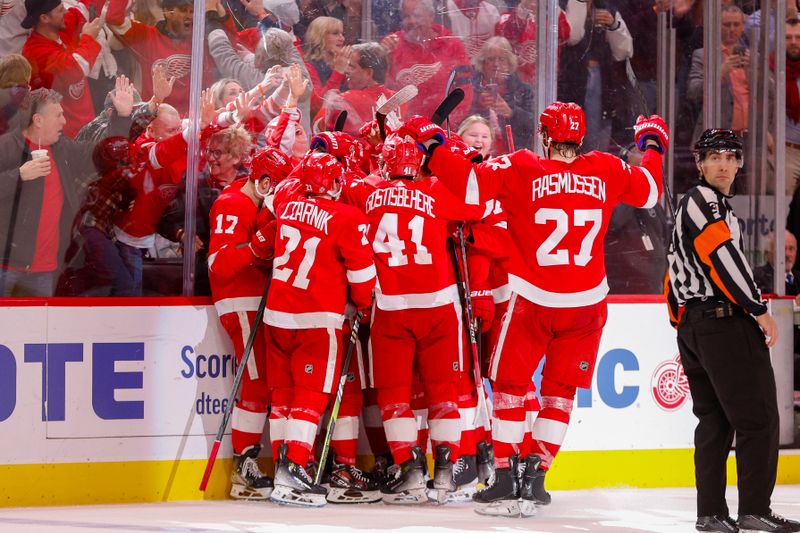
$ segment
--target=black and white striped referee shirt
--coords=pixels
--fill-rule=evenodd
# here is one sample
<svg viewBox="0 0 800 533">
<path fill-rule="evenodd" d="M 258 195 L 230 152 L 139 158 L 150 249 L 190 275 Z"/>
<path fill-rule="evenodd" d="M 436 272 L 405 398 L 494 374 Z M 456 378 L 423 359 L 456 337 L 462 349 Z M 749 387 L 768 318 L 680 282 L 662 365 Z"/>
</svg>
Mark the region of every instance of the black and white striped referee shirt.
<svg viewBox="0 0 800 533">
<path fill-rule="evenodd" d="M 676 215 L 676 222 L 668 252 L 668 267 L 665 291 L 670 309 L 670 318 L 674 325 L 678 322 L 680 311 L 689 301 L 706 299 L 733 302 L 755 316 L 765 313 L 767 308 L 754 281 L 752 272 L 743 253 L 743 243 L 739 222 L 725 196 L 704 183 L 689 190 L 679 203 Z"/>
</svg>

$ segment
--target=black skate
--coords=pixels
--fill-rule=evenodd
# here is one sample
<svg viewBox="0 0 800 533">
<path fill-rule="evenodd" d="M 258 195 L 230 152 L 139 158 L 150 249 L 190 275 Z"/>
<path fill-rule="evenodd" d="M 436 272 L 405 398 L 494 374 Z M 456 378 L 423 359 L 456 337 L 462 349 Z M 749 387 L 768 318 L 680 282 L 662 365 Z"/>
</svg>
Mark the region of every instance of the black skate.
<svg viewBox="0 0 800 533">
<path fill-rule="evenodd" d="M 370 473 L 373 480 L 381 486 L 388 482 L 391 478 L 395 477 L 390 473 L 390 468 L 394 466 L 394 462 L 391 453 L 384 454 L 375 456 L 375 463 Z"/>
<path fill-rule="evenodd" d="M 278 459 L 274 484 L 274 490 L 270 496 L 270 500 L 277 503 L 301 506 L 319 507 L 326 504 L 326 489 L 319 485 L 315 485 L 312 478 L 304 467 L 291 461 L 286 457 L 287 445 L 283 443 L 279 449 Z"/>
<path fill-rule="evenodd" d="M 784 518 L 772 512 L 762 515 L 740 515 L 737 521 L 737 525 L 742 532 L 748 531 L 784 533 L 800 532 L 800 522 Z"/>
<path fill-rule="evenodd" d="M 426 488 L 423 467 L 425 459 L 419 446 L 411 448 L 412 458 L 397 467 L 395 473 L 381 489 L 383 502 L 387 504 L 419 504 L 427 502 Z"/>
<path fill-rule="evenodd" d="M 483 485 L 487 484 L 494 471 L 494 459 L 493 446 L 491 441 L 483 441 L 477 444 L 477 458 L 478 482 Z"/>
<path fill-rule="evenodd" d="M 273 480 L 261 472 L 256 460 L 261 450 L 261 445 L 254 445 L 244 449 L 241 454 L 234 454 L 234 469 L 231 473 L 231 485 L 230 495 L 233 499 L 256 501 L 264 501 L 268 499 L 273 490 Z"/>
<path fill-rule="evenodd" d="M 524 465 L 525 467 L 521 479 L 520 498 L 521 496 L 520 507 L 522 516 L 532 516 L 536 514 L 535 505 L 549 505 L 551 502 L 551 497 L 544 487 L 545 471 L 541 469 L 541 459 L 538 455 L 530 454 L 525 458 Z"/>
<path fill-rule="evenodd" d="M 382 497 L 379 484 L 368 474 L 364 473 L 354 465 L 339 463 L 334 459 L 331 464 L 331 469 L 327 481 L 329 488 L 326 500 L 332 503 L 371 503 L 380 501 Z"/>
<path fill-rule="evenodd" d="M 740 531 L 734 520 L 729 516 L 716 515 L 712 516 L 703 516 L 698 518 L 695 525 L 695 529 L 698 531 L 714 532 L 721 533 L 737 533 Z"/>
<path fill-rule="evenodd" d="M 472 499 L 476 504 L 475 512 L 479 514 L 490 516 L 519 517 L 521 514 L 519 505 L 520 489 L 518 468 L 520 464 L 516 455 L 509 459 L 509 468 L 497 468 L 487 487 L 476 492 Z"/>
<path fill-rule="evenodd" d="M 478 486 L 478 476 L 476 462 L 476 458 L 474 455 L 460 456 L 453 466 L 453 480 L 456 487 L 451 491 L 446 492 L 444 503 L 459 503 L 472 501 L 472 498 L 476 491 Z M 438 492 L 434 487 L 434 480 L 428 481 L 428 497 L 430 501 L 437 502 Z"/>
<path fill-rule="evenodd" d="M 434 476 L 432 480 L 433 499 L 430 492 L 428 494 L 429 499 L 440 505 L 446 503 L 448 493 L 453 493 L 456 489 L 456 484 L 454 478 L 454 463 L 450 458 L 452 453 L 450 447 L 445 445 L 439 445 L 436 449 L 436 454 L 434 464 Z"/>
</svg>

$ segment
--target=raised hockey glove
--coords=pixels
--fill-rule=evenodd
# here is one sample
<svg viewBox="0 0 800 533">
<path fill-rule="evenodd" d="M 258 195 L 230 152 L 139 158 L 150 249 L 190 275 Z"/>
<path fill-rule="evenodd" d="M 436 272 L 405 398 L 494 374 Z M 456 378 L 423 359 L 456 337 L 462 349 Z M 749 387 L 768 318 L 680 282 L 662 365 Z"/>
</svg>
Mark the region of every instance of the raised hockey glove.
<svg viewBox="0 0 800 533">
<path fill-rule="evenodd" d="M 459 135 L 452 133 L 449 138 L 446 147 L 453 153 L 459 154 L 465 157 L 473 163 L 480 163 L 483 159 L 479 151 L 475 148 L 466 144 L 466 143 Z"/>
<path fill-rule="evenodd" d="M 256 259 L 262 262 L 271 262 L 274 257 L 274 251 L 277 225 L 275 219 L 258 230 L 250 240 L 249 247 Z"/>
<path fill-rule="evenodd" d="M 634 127 L 634 140 L 639 150 L 643 151 L 646 149 L 648 140 L 654 140 L 658 145 L 656 148 L 659 153 L 664 154 L 668 148 L 669 142 L 669 133 L 667 125 L 661 117 L 655 114 L 647 118 L 642 115 L 639 116 Z"/>
<path fill-rule="evenodd" d="M 472 290 L 470 294 L 474 318 L 481 320 L 481 332 L 487 332 L 491 327 L 495 312 L 495 306 L 491 290 Z"/>
<path fill-rule="evenodd" d="M 425 145 L 426 142 L 432 140 L 439 144 L 444 145 L 446 141 L 445 132 L 441 127 L 432 122 L 428 118 L 418 115 L 416 115 L 409 118 L 398 130 L 397 134 L 402 137 L 407 135 L 411 137 L 425 154 L 430 154 L 432 146 L 430 148 Z"/>
</svg>

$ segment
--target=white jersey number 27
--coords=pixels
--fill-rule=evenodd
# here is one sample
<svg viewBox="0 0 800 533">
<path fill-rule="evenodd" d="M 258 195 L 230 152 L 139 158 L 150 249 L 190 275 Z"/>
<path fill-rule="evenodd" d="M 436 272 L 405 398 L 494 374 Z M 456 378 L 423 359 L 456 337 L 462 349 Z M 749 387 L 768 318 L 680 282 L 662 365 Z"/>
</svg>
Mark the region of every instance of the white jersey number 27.
<svg viewBox="0 0 800 533">
<path fill-rule="evenodd" d="M 586 266 L 592 258 L 591 254 L 594 243 L 602 224 L 602 209 L 577 209 L 572 212 L 572 221 L 570 221 L 570 213 L 562 209 L 546 208 L 541 208 L 535 213 L 534 221 L 537 225 L 555 222 L 555 227 L 552 232 L 536 251 L 537 262 L 542 266 L 557 266 L 570 264 L 570 251 L 565 248 L 557 248 L 572 227 L 591 225 L 581 244 L 579 251 L 571 256 L 574 265 L 581 266 Z"/>
</svg>

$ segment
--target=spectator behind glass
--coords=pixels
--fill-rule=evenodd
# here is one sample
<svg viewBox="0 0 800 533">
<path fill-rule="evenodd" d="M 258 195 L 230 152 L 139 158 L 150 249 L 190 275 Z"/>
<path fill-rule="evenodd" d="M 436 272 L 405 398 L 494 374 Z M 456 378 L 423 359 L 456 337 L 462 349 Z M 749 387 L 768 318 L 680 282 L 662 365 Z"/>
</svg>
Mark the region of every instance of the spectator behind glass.
<svg viewBox="0 0 800 533">
<path fill-rule="evenodd" d="M 719 127 L 732 130 L 747 143 L 749 95 L 748 69 L 750 60 L 750 53 L 742 41 L 744 30 L 744 14 L 738 6 L 732 5 L 721 8 L 721 47 L 720 68 L 721 88 L 720 105 L 721 113 Z M 703 100 L 704 86 L 704 48 L 693 51 L 689 79 L 688 98 L 697 105 L 706 105 Z M 702 114 L 695 125 L 694 137 L 698 139 L 703 129 Z"/>
<path fill-rule="evenodd" d="M 485 0 L 447 0 L 447 12 L 450 23 L 450 29 L 453 34 L 459 37 L 464 45 L 469 57 L 475 57 L 485 41 L 496 34 L 495 27 L 500 20 L 500 14 L 496 6 Z"/>
<path fill-rule="evenodd" d="M 80 129 L 94 118 L 95 114 L 86 78 L 102 49 L 97 40 L 100 29 L 100 18 L 88 21 L 88 11 L 83 4 L 67 9 L 61 0 L 26 0 L 27 15 L 22 22 L 24 28 L 34 28 L 21 51 L 31 64 L 33 72 L 31 83 L 33 89 L 43 87 L 55 90 L 63 96 L 62 104 L 66 122 L 64 134 L 73 139 Z"/>
<path fill-rule="evenodd" d="M 211 226 L 221 221 L 210 221 L 209 216 L 212 205 L 224 188 L 240 178 L 247 178 L 249 172 L 247 166 L 252 145 L 252 137 L 243 127 L 233 126 L 214 133 L 209 138 L 205 150 L 207 165 L 199 178 L 197 193 L 196 229 L 194 249 L 196 253 L 196 262 L 195 295 L 211 295 L 208 278 L 207 255 Z M 186 249 L 184 238 L 185 201 L 185 179 L 175 198 L 163 215 L 158 227 L 159 234 L 174 242 L 182 243 L 182 249 Z"/>
<path fill-rule="evenodd" d="M 451 89 L 459 87 L 465 91 L 465 101 L 472 102 L 471 66 L 463 44 L 444 27 L 434 23 L 435 11 L 432 0 L 401 0 L 402 28 L 400 32 L 387 35 L 380 43 L 389 51 L 390 61 L 390 69 L 387 79 L 389 88 L 398 89 L 409 84 L 417 86 L 419 93 L 409 104 L 408 116 L 419 115 L 430 117 L 438 105 L 446 95 L 447 83 L 451 74 L 455 69 L 456 75 Z M 458 123 L 468 115 L 468 107 L 462 105 L 455 109 L 451 117 L 452 122 Z"/>
<path fill-rule="evenodd" d="M 126 296 L 139 296 L 142 292 L 143 253 L 154 245 L 157 225 L 163 213 L 175 196 L 186 166 L 187 148 L 185 134 L 180 132 L 181 120 L 178 111 L 168 104 L 160 104 L 156 118 L 149 124 L 145 132 L 136 140 L 132 149 L 132 161 L 137 171 L 129 180 L 133 198 L 129 208 L 115 215 L 113 229 L 118 252 L 125 271 L 116 274 L 121 277 L 127 273 L 131 278 L 129 283 L 119 284 L 131 287 L 131 292 Z"/>
<path fill-rule="evenodd" d="M 0 265 L 0 296 L 52 296 L 56 276 L 62 265 L 61 260 L 70 241 L 70 227 L 80 204 L 81 178 L 91 173 L 91 156 L 94 146 L 89 143 L 79 143 L 61 135 L 66 122 L 61 104 L 62 96 L 53 90 L 41 88 L 31 92 L 27 108 L 21 122 L 24 126 L 0 136 L 0 251 L 2 258 Z M 114 100 L 116 112 L 108 133 L 113 134 L 126 133 L 130 126 L 132 95 L 129 85 L 122 86 Z"/>
<path fill-rule="evenodd" d="M 533 89 L 521 80 L 516 73 L 517 58 L 508 40 L 503 37 L 491 37 L 484 44 L 473 60 L 475 71 L 473 78 L 474 89 L 471 113 L 478 114 L 487 119 L 492 129 L 495 144 L 494 153 L 504 153 L 508 151 L 508 139 L 504 141 L 506 125 L 511 125 L 516 149 L 531 148 L 536 121 L 533 112 Z"/>
<path fill-rule="evenodd" d="M 464 141 L 468 145 L 478 150 L 483 158 L 484 161 L 494 155 L 493 148 L 494 138 L 492 130 L 488 120 L 482 116 L 478 115 L 471 115 L 464 120 L 458 127 L 457 133 Z"/>
<path fill-rule="evenodd" d="M 311 112 L 315 115 L 324 104 L 324 99 L 327 92 L 331 90 L 342 90 L 343 86 L 350 48 L 345 45 L 345 41 L 342 22 L 336 18 L 322 16 L 313 20 L 306 31 L 303 44 L 303 48 L 306 64 L 312 84 L 313 94 L 311 106 Z"/>
<path fill-rule="evenodd" d="M 149 99 L 153 94 L 153 68 L 158 65 L 165 66 L 167 78 L 174 78 L 173 90 L 166 101 L 182 113 L 188 111 L 192 43 L 191 39 L 194 15 L 192 0 L 162 0 L 162 10 L 164 19 L 152 26 L 133 19 L 126 14 L 127 0 L 109 0 L 106 18 L 106 23 L 122 45 L 130 49 L 140 66 L 142 75 L 141 94 L 143 99 Z M 227 16 L 224 8 L 217 2 L 212 0 L 207 3 L 206 14 L 222 19 Z M 210 86 L 213 78 L 213 61 L 207 56 L 204 61 L 203 86 Z"/>
<path fill-rule="evenodd" d="M 213 84 L 210 89 L 213 97 L 213 102 L 216 109 L 224 108 L 234 101 L 243 91 L 242 87 L 237 80 L 230 78 L 222 78 Z"/>
<path fill-rule="evenodd" d="M 382 95 L 387 99 L 395 93 L 384 86 L 388 66 L 386 52 L 379 43 L 361 43 L 353 46 L 351 51 L 346 69 L 346 82 L 348 90 L 340 94 L 333 91 L 328 93 L 324 107 L 315 119 L 315 126 L 318 119 L 324 119 L 324 124 L 319 130 L 332 130 L 340 111 L 346 110 L 348 114 L 343 130 L 356 137 L 362 125 L 372 120 L 377 100 Z"/>
<path fill-rule="evenodd" d="M 785 153 L 785 192 L 790 196 L 797 190 L 797 186 L 800 179 L 800 86 L 797 85 L 800 81 L 800 20 L 794 18 L 786 20 L 786 72 L 785 95 L 786 108 Z M 770 68 L 774 71 L 775 66 L 774 53 L 770 58 Z"/>
<path fill-rule="evenodd" d="M 18 126 L 19 116 L 18 112 L 30 92 L 29 84 L 32 72 L 31 66 L 25 57 L 19 54 L 10 54 L 0 58 L 0 135 Z"/>
</svg>

